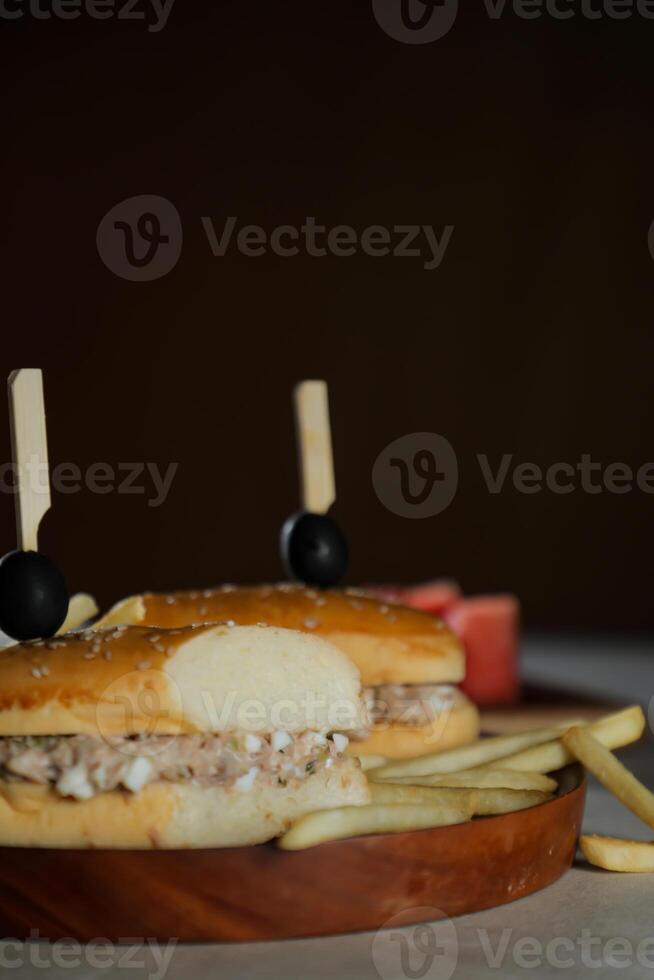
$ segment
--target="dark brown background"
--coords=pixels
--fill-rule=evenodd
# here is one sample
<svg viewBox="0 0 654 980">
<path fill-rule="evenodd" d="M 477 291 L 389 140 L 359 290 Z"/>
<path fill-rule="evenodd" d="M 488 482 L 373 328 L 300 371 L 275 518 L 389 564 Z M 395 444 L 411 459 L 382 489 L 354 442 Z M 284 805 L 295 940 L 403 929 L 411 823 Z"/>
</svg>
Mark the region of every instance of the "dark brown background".
<svg viewBox="0 0 654 980">
<path fill-rule="evenodd" d="M 651 628 L 651 497 L 642 494 L 488 495 L 474 453 L 540 462 L 577 461 L 584 451 L 599 461 L 639 464 L 654 458 L 651 434 L 654 270 L 646 235 L 654 217 L 652 115 L 654 21 L 621 21 L 489 19 L 480 1 L 464 5 L 450 34 L 433 44 L 409 47 L 382 32 L 367 2 L 176 1 L 166 29 L 154 35 L 139 21 L 2 21 L 2 373 L 22 365 L 44 367 L 52 462 L 179 461 L 179 471 L 166 505 L 154 510 L 140 496 L 58 495 L 43 530 L 43 547 L 62 562 L 72 588 L 92 590 L 104 603 L 135 590 L 278 578 L 277 532 L 282 518 L 298 504 L 290 389 L 300 377 L 323 376 L 330 382 L 339 497 L 336 512 L 352 543 L 351 582 L 454 576 L 470 591 L 511 589 L 522 597 L 528 626 L 639 629 Z M 213 259 L 201 227 L 200 215 L 265 225 L 300 224 L 309 213 L 326 225 L 420 223 L 456 227 L 442 267 L 425 272 L 418 260 L 385 258 L 246 258 L 234 250 Z M 388 441 L 417 429 L 443 433 L 457 449 L 460 490 L 449 510 L 427 521 L 400 519 L 384 509 L 371 488 L 371 464 Z M 94 238 L 100 218 L 125 197 L 160 193 L 176 204 L 184 225 L 183 255 L 173 273 L 153 283 L 129 283 L 114 276 L 99 259 Z M 6 550 L 14 545 L 12 498 L 0 496 L 0 534 Z M 9 436 L 0 425 L 0 460 L 9 458 Z"/>
</svg>

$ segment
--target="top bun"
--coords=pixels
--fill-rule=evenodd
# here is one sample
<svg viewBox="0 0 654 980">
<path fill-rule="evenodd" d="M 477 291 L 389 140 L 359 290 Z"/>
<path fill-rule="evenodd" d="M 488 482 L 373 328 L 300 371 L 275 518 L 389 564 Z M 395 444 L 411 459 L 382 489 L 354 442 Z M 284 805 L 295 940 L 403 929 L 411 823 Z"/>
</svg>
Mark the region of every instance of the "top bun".
<svg viewBox="0 0 654 980">
<path fill-rule="evenodd" d="M 465 677 L 465 658 L 460 642 L 442 621 L 426 613 L 378 599 L 359 590 L 319 591 L 299 585 L 283 584 L 251 587 L 224 586 L 213 590 L 178 592 L 170 595 L 147 593 L 122 600 L 101 620 L 99 624 L 139 623 L 167 627 L 224 620 L 247 626 L 262 621 L 272 626 L 294 629 L 321 636 L 342 650 L 358 667 L 365 685 L 428 683 L 456 683 Z"/>
<path fill-rule="evenodd" d="M 49 640 L 16 645 L 0 651 L 0 736 L 81 734 L 104 735 L 207 733 L 246 731 L 266 734 L 278 730 L 293 732 L 361 729 L 366 723 L 358 671 L 342 652 L 321 638 L 296 631 L 258 626 L 236 627 L 224 624 L 166 630 L 134 626 L 84 631 Z"/>
</svg>

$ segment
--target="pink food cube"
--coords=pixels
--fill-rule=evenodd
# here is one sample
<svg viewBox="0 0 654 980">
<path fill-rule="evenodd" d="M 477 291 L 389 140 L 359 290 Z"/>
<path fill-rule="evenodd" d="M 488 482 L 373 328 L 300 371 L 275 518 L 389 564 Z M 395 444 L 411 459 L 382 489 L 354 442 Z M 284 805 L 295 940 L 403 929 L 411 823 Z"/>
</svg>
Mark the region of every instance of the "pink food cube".
<svg viewBox="0 0 654 980">
<path fill-rule="evenodd" d="M 409 606 L 432 614 L 443 618 L 448 609 L 452 608 L 461 597 L 461 592 L 457 583 L 450 580 L 440 579 L 404 588 L 403 601 Z"/>
<path fill-rule="evenodd" d="M 462 641 L 466 652 L 466 679 L 460 686 L 472 700 L 479 705 L 513 703 L 519 696 L 519 631 L 520 611 L 518 599 L 511 595 L 489 595 L 461 599 L 445 612 L 444 619 Z"/>
</svg>

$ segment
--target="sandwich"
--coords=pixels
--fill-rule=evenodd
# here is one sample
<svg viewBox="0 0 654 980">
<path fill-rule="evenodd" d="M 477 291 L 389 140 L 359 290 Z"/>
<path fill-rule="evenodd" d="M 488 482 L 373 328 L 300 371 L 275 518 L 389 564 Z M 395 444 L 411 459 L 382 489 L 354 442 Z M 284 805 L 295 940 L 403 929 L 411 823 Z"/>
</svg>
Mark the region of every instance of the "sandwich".
<svg viewBox="0 0 654 980">
<path fill-rule="evenodd" d="M 343 653 L 318 635 L 258 625 L 214 624 L 167 629 L 128 625 L 81 631 L 51 640 L 27 642 L 0 652 L 0 846 L 67 848 L 207 848 L 257 844 L 281 834 L 298 818 L 313 810 L 369 803 L 369 791 L 358 761 L 346 753 L 349 734 L 366 723 L 358 671 Z"/>
<path fill-rule="evenodd" d="M 473 742 L 479 732 L 479 712 L 456 685 L 465 677 L 465 655 L 460 641 L 439 618 L 389 601 L 382 601 L 360 590 L 320 591 L 293 584 L 250 587 L 223 586 L 216 589 L 165 594 L 148 593 L 130 597 L 118 603 L 99 623 L 109 624 L 132 623 L 173 628 L 185 624 L 227 620 L 244 626 L 265 620 L 270 626 L 294 629 L 325 639 L 345 653 L 360 671 L 371 724 L 357 733 L 357 740 L 350 743 L 351 754 L 377 754 L 393 759 L 423 755 Z"/>
</svg>

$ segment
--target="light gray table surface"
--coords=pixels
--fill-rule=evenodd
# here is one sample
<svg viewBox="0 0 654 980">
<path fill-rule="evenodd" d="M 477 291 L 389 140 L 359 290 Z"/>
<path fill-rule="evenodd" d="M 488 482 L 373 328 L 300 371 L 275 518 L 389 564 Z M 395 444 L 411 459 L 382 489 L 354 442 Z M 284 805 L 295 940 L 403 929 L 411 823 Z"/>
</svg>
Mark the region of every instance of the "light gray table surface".
<svg viewBox="0 0 654 980">
<path fill-rule="evenodd" d="M 522 977 L 603 977 L 654 978 L 654 875 L 621 875 L 590 869 L 580 861 L 559 882 L 532 896 L 492 910 L 421 926 L 320 939 L 262 943 L 184 946 L 152 949 L 146 945 L 132 949 L 94 950 L 88 947 L 50 947 L 40 943 L 0 945 L 0 974 L 16 980 L 31 980 L 46 975 L 53 980 L 142 978 L 204 980 L 257 978 L 275 980 L 382 980 L 477 980 Z M 532 638 L 524 646 L 523 677 L 530 682 L 573 693 L 641 703 L 647 711 L 654 691 L 654 642 Z M 584 831 L 648 840 L 654 835 L 591 779 Z M 654 787 L 654 741 L 628 749 L 621 757 L 642 778 Z"/>
</svg>

